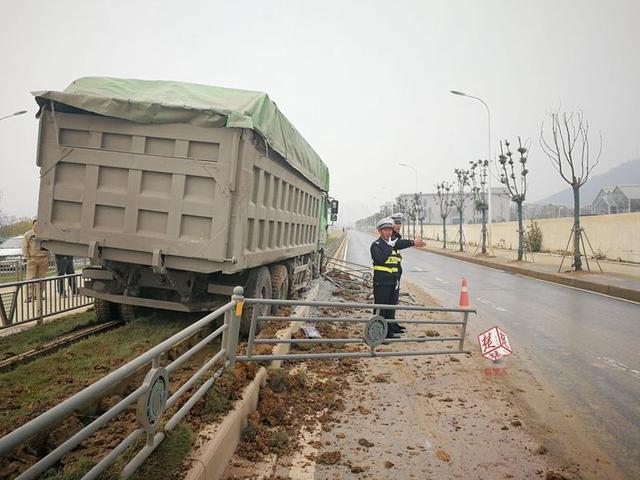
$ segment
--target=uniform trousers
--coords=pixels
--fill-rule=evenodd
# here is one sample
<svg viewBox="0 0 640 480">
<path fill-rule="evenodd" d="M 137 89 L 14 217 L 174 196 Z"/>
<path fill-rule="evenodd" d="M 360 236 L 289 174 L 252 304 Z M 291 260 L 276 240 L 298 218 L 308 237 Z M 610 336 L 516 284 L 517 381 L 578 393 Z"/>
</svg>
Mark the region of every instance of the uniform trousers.
<svg viewBox="0 0 640 480">
<path fill-rule="evenodd" d="M 42 278 L 46 277 L 48 270 L 49 260 L 48 256 L 43 256 L 31 257 L 27 259 L 26 272 L 28 280 Z M 27 288 L 27 295 L 29 299 L 39 298 L 42 293 L 40 284 L 36 285 L 30 283 Z"/>
<path fill-rule="evenodd" d="M 374 284 L 374 303 L 377 304 L 396 305 L 398 303 L 399 291 L 397 283 L 390 285 L 384 285 Z M 388 320 L 395 320 L 396 310 L 382 309 L 373 312 L 378 314 Z M 388 334 L 392 334 L 398 332 L 398 323 L 391 321 L 388 324 Z"/>
<path fill-rule="evenodd" d="M 75 272 L 73 262 L 73 256 L 61 255 L 56 255 L 55 258 L 57 268 L 57 272 L 58 276 L 74 274 Z M 79 293 L 76 285 L 76 277 L 69 277 L 68 279 L 70 287 L 73 293 Z M 58 286 L 58 291 L 61 295 L 65 293 L 64 283 L 64 279 L 57 280 Z"/>
</svg>

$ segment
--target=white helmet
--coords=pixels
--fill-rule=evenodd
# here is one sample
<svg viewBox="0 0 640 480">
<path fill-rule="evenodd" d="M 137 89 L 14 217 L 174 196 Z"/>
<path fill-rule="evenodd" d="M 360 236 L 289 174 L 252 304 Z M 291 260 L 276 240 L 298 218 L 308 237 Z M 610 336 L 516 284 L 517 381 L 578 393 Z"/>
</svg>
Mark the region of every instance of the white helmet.
<svg viewBox="0 0 640 480">
<path fill-rule="evenodd" d="M 403 214 L 401 213 L 394 213 L 389 217 L 393 219 L 395 224 L 401 224 L 402 222 Z"/>
<path fill-rule="evenodd" d="M 390 217 L 385 217 L 378 221 L 376 226 L 377 230 L 379 230 L 383 228 L 393 228 L 394 222 L 394 220 Z"/>
</svg>

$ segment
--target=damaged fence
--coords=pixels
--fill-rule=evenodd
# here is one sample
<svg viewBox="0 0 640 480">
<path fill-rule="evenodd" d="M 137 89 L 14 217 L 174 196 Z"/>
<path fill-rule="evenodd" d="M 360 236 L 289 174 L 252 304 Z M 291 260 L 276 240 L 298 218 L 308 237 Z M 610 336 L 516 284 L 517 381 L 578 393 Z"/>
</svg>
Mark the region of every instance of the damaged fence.
<svg viewBox="0 0 640 480">
<path fill-rule="evenodd" d="M 140 449 L 122 469 L 121 478 L 130 477 L 216 382 L 226 368 L 232 367 L 239 361 L 299 360 L 356 357 L 366 358 L 467 353 L 464 349 L 464 339 L 469 315 L 476 312 L 471 309 L 333 302 L 243 298 L 243 287 L 236 287 L 230 301 L 211 313 L 47 411 L 41 414 L 0 439 L 0 456 L 7 455 L 36 436 L 46 434 L 76 412 L 102 399 L 123 382 L 130 381 L 134 374 L 148 369 L 141 384 L 130 393 L 60 444 L 17 477 L 21 480 L 37 478 L 66 455 L 122 414 L 135 406 L 136 424 L 133 430 L 83 476 L 84 480 L 97 478 L 126 451 L 136 446 Z M 459 335 L 447 337 L 414 337 L 387 339 L 387 321 L 379 315 L 366 315 L 362 310 L 358 316 L 348 316 L 353 309 L 368 310 L 402 310 L 414 312 L 448 312 L 460 315 L 458 320 L 402 319 L 405 324 L 450 325 L 459 326 Z M 337 323 L 341 322 L 362 324 L 362 336 L 339 339 L 311 338 L 294 339 L 276 338 L 255 338 L 259 324 L 270 320 L 315 323 L 322 322 Z M 310 343 L 353 344 L 365 346 L 358 351 L 288 354 L 254 354 L 254 346 L 261 344 L 274 345 L 283 343 L 296 344 Z M 316 316 L 302 317 L 283 317 L 270 315 L 273 306 L 292 306 L 327 307 L 345 311 L 343 317 Z M 221 336 L 220 348 L 206 358 L 193 374 L 181 384 L 172 383 L 172 375 L 192 357 Z M 388 345 L 407 342 L 418 343 L 437 342 L 453 344 L 448 349 L 389 350 Z M 245 354 L 238 355 L 240 325 L 244 308 L 251 309 L 250 331 Z M 168 362 L 166 353 L 199 333 L 204 337 L 176 358 Z M 224 316 L 224 322 L 210 333 L 204 331 L 206 327 L 215 328 L 214 321 Z M 177 408 L 169 419 L 167 412 L 173 405 Z M 147 439 L 143 446 L 138 439 Z"/>
</svg>

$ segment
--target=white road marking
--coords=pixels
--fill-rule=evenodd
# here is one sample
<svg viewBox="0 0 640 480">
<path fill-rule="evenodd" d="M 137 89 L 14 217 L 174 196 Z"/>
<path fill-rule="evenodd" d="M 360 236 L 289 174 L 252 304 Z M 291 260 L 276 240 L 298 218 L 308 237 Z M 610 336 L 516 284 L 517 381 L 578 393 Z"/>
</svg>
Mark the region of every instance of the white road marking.
<svg viewBox="0 0 640 480">
<path fill-rule="evenodd" d="M 476 300 L 483 304 L 491 307 L 501 312 L 508 312 L 508 310 L 500 306 L 494 304 L 494 303 L 489 300 L 480 297 L 476 297 Z"/>
<path fill-rule="evenodd" d="M 640 371 L 631 368 L 619 361 L 609 357 L 597 357 L 597 359 L 605 364 L 610 367 L 629 374 L 636 378 L 640 380 Z"/>
<path fill-rule="evenodd" d="M 421 272 L 425 271 L 423 270 L 422 269 L 418 267 L 414 267 L 414 271 Z"/>
<path fill-rule="evenodd" d="M 446 285 L 451 285 L 451 283 L 439 277 L 435 277 L 436 280 Z"/>
</svg>

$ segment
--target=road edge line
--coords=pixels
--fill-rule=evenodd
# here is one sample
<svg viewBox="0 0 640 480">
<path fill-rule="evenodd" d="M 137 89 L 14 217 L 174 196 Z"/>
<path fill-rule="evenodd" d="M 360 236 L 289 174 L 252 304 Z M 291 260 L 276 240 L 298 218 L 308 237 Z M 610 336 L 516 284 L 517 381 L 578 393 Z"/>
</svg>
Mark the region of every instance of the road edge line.
<svg viewBox="0 0 640 480">
<path fill-rule="evenodd" d="M 640 291 L 616 286 L 596 283 L 585 280 L 565 277 L 557 274 L 535 271 L 511 265 L 500 264 L 476 258 L 458 256 L 458 255 L 436 250 L 429 248 L 423 248 L 425 252 L 431 253 L 454 259 L 516 274 L 548 282 L 599 294 L 622 300 L 628 301 L 636 303 L 640 303 Z"/>
</svg>

